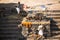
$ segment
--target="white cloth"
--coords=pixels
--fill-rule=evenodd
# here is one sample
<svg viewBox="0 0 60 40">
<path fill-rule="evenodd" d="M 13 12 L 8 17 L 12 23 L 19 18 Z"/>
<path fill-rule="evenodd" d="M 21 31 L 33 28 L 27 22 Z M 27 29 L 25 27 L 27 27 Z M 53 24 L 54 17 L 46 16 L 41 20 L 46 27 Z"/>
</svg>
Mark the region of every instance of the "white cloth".
<svg viewBox="0 0 60 40">
<path fill-rule="evenodd" d="M 38 28 L 39 31 L 43 26 L 44 25 L 39 25 Z"/>
<path fill-rule="evenodd" d="M 39 33 L 38 34 L 43 36 L 43 30 L 39 30 Z"/>
<path fill-rule="evenodd" d="M 38 28 L 39 31 L 38 34 L 43 36 L 43 28 L 42 30 L 43 25 L 39 25 Z"/>
<path fill-rule="evenodd" d="M 20 13 L 20 9 L 18 7 L 16 8 L 18 15 Z"/>
</svg>

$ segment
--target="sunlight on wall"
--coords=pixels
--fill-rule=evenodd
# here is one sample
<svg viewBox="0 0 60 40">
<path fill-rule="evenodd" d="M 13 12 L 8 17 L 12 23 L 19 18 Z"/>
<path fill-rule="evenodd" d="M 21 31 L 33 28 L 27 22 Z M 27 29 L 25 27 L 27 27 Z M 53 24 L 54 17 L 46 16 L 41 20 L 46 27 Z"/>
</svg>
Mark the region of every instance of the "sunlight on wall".
<svg viewBox="0 0 60 40">
<path fill-rule="evenodd" d="M 0 0 L 0 3 L 17 3 L 19 1 L 17 0 Z"/>
<path fill-rule="evenodd" d="M 50 8 L 48 9 L 60 9 L 60 6 L 59 4 L 55 4 L 59 2 L 57 1 L 60 1 L 60 0 L 4 0 L 0 0 L 0 3 L 18 3 L 18 1 L 20 1 L 21 4 L 26 4 L 24 5 L 31 6 L 40 5 L 44 5 L 48 7 Z M 50 3 L 54 5 L 50 5 L 48 6 L 45 4 L 50 4 Z M 57 7 L 58 5 L 59 7 Z M 55 7 L 55 5 L 56 5 L 56 6 Z M 52 8 L 53 7 L 55 8 Z"/>
</svg>

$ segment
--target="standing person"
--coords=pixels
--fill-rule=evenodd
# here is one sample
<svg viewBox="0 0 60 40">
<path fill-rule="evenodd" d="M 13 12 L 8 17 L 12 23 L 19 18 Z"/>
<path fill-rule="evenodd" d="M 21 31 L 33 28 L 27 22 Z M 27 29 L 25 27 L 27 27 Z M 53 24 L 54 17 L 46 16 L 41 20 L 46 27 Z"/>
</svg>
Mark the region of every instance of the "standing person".
<svg viewBox="0 0 60 40">
<path fill-rule="evenodd" d="M 40 24 L 38 27 L 39 34 L 38 32 L 38 34 L 42 36 L 43 36 L 43 25 Z"/>
<path fill-rule="evenodd" d="M 40 35 L 40 39 L 44 38 L 43 37 L 43 25 L 39 24 L 41 25 L 39 25 L 37 31 L 38 29 L 38 34 Z"/>
<path fill-rule="evenodd" d="M 16 10 L 18 14 L 20 13 L 20 9 L 17 5 L 16 7 Z"/>
<path fill-rule="evenodd" d="M 21 15 L 20 13 L 21 9 L 20 8 L 20 2 L 18 2 L 18 4 L 15 9 L 16 9 L 18 16 L 19 19 Z"/>
<path fill-rule="evenodd" d="M 18 6 L 20 9 L 20 2 L 18 2 Z"/>
<path fill-rule="evenodd" d="M 20 14 L 20 2 L 18 2 L 18 5 L 16 7 L 17 13 Z"/>
</svg>

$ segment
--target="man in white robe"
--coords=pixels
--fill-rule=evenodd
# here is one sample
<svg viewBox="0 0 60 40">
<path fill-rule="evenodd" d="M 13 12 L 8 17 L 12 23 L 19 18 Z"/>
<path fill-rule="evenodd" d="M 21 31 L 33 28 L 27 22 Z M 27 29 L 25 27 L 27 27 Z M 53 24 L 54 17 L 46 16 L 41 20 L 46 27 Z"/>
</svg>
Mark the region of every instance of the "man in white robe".
<svg viewBox="0 0 60 40">
<path fill-rule="evenodd" d="M 38 31 L 40 32 L 37 33 L 41 36 L 43 36 L 43 25 L 39 25 L 38 27 Z"/>
<path fill-rule="evenodd" d="M 17 12 L 19 15 L 20 12 L 20 8 L 16 7 Z"/>
</svg>

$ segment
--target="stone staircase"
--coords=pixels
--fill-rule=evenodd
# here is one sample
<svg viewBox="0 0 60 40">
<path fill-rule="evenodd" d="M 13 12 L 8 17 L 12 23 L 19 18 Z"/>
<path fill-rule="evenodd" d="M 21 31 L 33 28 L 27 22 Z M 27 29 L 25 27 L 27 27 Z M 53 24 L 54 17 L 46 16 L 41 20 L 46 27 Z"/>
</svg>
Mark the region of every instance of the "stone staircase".
<svg viewBox="0 0 60 40">
<path fill-rule="evenodd" d="M 18 23 L 19 25 L 22 20 L 22 17 L 19 17 L 18 19 L 18 15 L 14 14 L 8 14 L 10 13 L 6 14 L 5 12 L 5 16 L 1 18 L 0 19 L 0 36 L 1 40 L 19 40 L 19 38 L 21 34 L 18 33 L 20 32 L 18 28 Z M 53 40 L 57 39 L 58 40 L 60 39 L 60 12 L 48 12 L 48 16 L 49 18 L 52 17 L 53 19 L 53 21 L 51 21 L 51 31 L 52 37 L 50 38 L 45 39 L 45 40 L 49 40 L 49 39 Z M 21 39 L 20 38 L 20 40 L 21 40 Z"/>
<path fill-rule="evenodd" d="M 48 17 L 51 18 L 49 17 L 53 18 L 51 22 L 51 30 L 52 38 L 60 39 L 60 12 L 48 12 Z"/>
<path fill-rule="evenodd" d="M 18 24 L 20 24 L 20 22 L 22 18 L 20 19 L 20 18 L 18 18 L 18 15 L 17 16 L 16 15 L 12 15 L 12 17 L 10 17 L 11 15 L 8 16 L 8 15 L 5 15 L 6 17 L 2 17 L 2 18 L 0 18 L 0 38 L 1 38 L 1 40 L 18 40 L 19 39 L 19 29 L 18 29 Z M 14 16 L 14 17 L 13 17 Z M 15 16 L 16 16 L 16 17 Z M 15 18 L 14 18 L 15 17 Z"/>
</svg>

